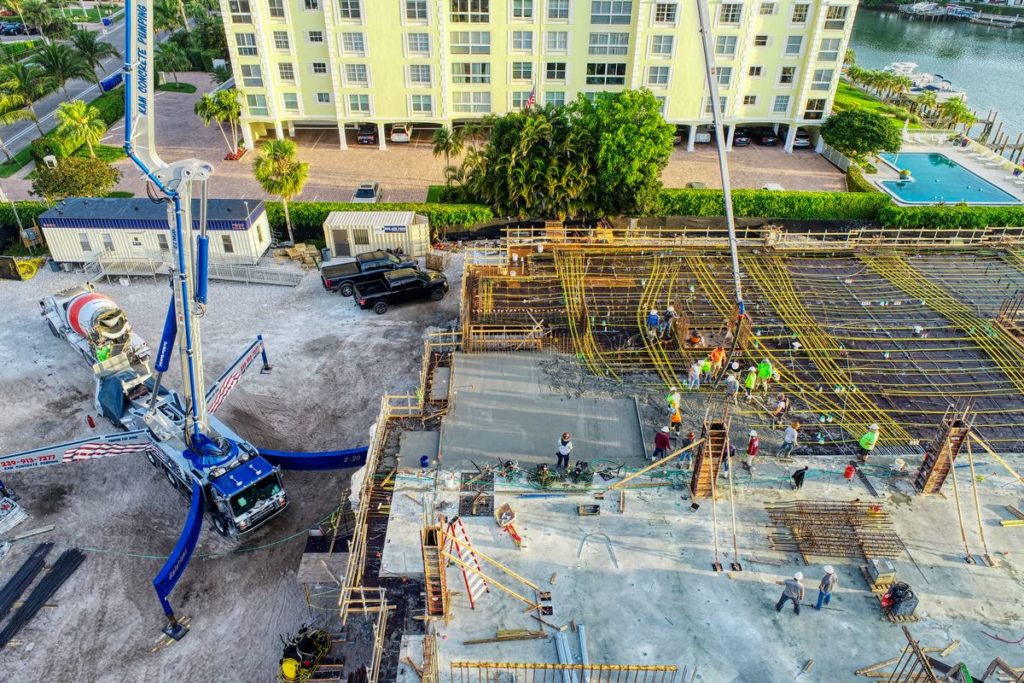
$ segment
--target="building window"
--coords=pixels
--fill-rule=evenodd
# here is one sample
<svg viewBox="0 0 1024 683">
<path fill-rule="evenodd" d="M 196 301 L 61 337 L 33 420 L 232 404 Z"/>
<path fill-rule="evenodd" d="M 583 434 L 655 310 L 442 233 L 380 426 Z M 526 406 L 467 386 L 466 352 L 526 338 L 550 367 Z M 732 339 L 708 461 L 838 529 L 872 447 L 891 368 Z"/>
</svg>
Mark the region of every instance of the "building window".
<svg viewBox="0 0 1024 683">
<path fill-rule="evenodd" d="M 839 50 L 841 46 L 841 38 L 824 38 L 821 42 L 818 57 L 819 61 L 837 61 L 839 56 Z"/>
<path fill-rule="evenodd" d="M 779 80 L 779 85 L 791 85 L 795 82 L 796 67 L 787 66 L 781 68 Z"/>
<path fill-rule="evenodd" d="M 816 69 L 813 74 L 811 89 L 828 91 L 831 87 L 831 83 L 834 72 L 832 69 Z"/>
<path fill-rule="evenodd" d="M 451 35 L 451 54 L 491 54 L 491 40 L 490 32 L 482 31 L 467 31 L 465 32 L 453 32 Z"/>
<path fill-rule="evenodd" d="M 674 37 L 669 35 L 656 35 L 652 37 L 651 51 L 652 55 L 665 56 L 671 56 L 673 51 L 674 41 Z"/>
<path fill-rule="evenodd" d="M 546 33 L 546 51 L 554 53 L 563 53 L 567 52 L 568 46 L 568 32 L 564 31 L 554 31 Z"/>
<path fill-rule="evenodd" d="M 426 21 L 428 18 L 428 11 L 427 0 L 406 0 L 406 19 L 412 21 Z"/>
<path fill-rule="evenodd" d="M 670 67 L 666 66 L 651 66 L 648 70 L 648 84 L 655 86 L 667 86 L 669 82 Z"/>
<path fill-rule="evenodd" d="M 849 8 L 848 6 L 831 6 L 827 8 L 826 20 L 823 27 L 827 30 L 844 30 Z"/>
<path fill-rule="evenodd" d="M 311 65 L 312 72 L 315 74 L 327 74 L 327 66 L 326 62 L 312 62 Z"/>
<path fill-rule="evenodd" d="M 819 99 L 808 99 L 804 114 L 804 119 L 811 120 L 819 120 L 823 118 L 827 100 L 825 99 Z"/>
<path fill-rule="evenodd" d="M 533 0 L 512 0 L 512 17 L 516 19 L 533 19 Z"/>
<path fill-rule="evenodd" d="M 589 54 L 596 55 L 626 55 L 628 52 L 629 33 L 591 33 L 589 37 Z"/>
<path fill-rule="evenodd" d="M 748 70 L 748 76 L 753 77 L 760 77 L 762 74 L 762 70 L 763 70 L 762 66 L 751 66 Z"/>
<path fill-rule="evenodd" d="M 704 115 L 713 115 L 712 106 L 712 101 L 710 97 L 706 97 L 704 105 Z M 720 112 L 724 114 L 727 108 L 728 102 L 728 97 L 724 96 L 720 96 Z"/>
<path fill-rule="evenodd" d="M 287 62 L 289 63 L 279 63 L 278 66 L 280 79 L 284 81 L 294 82 L 295 78 L 293 63 Z"/>
<path fill-rule="evenodd" d="M 481 84 L 490 83 L 491 79 L 490 74 L 490 64 L 485 62 L 477 62 L 473 63 L 465 62 L 456 62 L 452 64 L 452 82 L 460 84 Z"/>
<path fill-rule="evenodd" d="M 766 47 L 769 43 L 769 36 L 762 34 L 756 34 L 754 40 L 754 47 Z"/>
<path fill-rule="evenodd" d="M 248 0 L 229 0 L 229 7 L 232 22 L 243 23 L 252 23 L 251 16 L 251 8 Z"/>
<path fill-rule="evenodd" d="M 533 65 L 532 62 L 512 62 L 512 80 L 532 80 L 533 76 L 532 69 Z"/>
<path fill-rule="evenodd" d="M 416 55 L 429 55 L 430 51 L 430 36 L 426 33 L 409 33 L 407 36 L 407 41 L 408 53 Z"/>
<path fill-rule="evenodd" d="M 169 243 L 167 237 L 164 233 L 160 232 L 157 235 L 158 248 L 163 252 L 169 252 Z"/>
<path fill-rule="evenodd" d="M 489 23 L 489 4 L 490 0 L 450 0 L 450 18 L 453 23 Z"/>
<path fill-rule="evenodd" d="M 370 102 L 368 94 L 349 94 L 348 99 L 349 109 L 351 113 L 355 114 L 357 113 L 366 114 L 370 114 Z"/>
<path fill-rule="evenodd" d="M 586 84 L 611 85 L 624 85 L 625 81 L 626 68 L 626 64 L 616 63 L 587 63 Z"/>
<path fill-rule="evenodd" d="M 632 0 L 592 0 L 591 5 L 591 24 L 630 24 L 632 19 Z"/>
<path fill-rule="evenodd" d="M 755 106 L 757 103 L 757 95 L 747 95 L 743 97 L 743 106 Z"/>
<path fill-rule="evenodd" d="M 522 110 L 527 106 L 531 93 L 530 91 L 513 91 L 511 94 L 512 110 Z"/>
<path fill-rule="evenodd" d="M 114 245 L 111 234 L 107 233 L 103 233 L 102 238 L 103 246 L 105 251 L 112 252 L 115 250 Z"/>
<path fill-rule="evenodd" d="M 677 6 L 675 3 L 658 3 L 655 5 L 654 22 L 660 24 L 676 24 Z"/>
<path fill-rule="evenodd" d="M 569 17 L 569 6 L 570 0 L 548 0 L 547 10 L 547 16 L 549 20 L 567 20 Z"/>
<path fill-rule="evenodd" d="M 353 228 L 352 233 L 353 243 L 356 245 L 369 245 L 369 231 L 365 228 Z"/>
<path fill-rule="evenodd" d="M 715 53 L 717 56 L 734 57 L 736 53 L 738 38 L 737 36 L 720 35 L 716 38 Z"/>
<path fill-rule="evenodd" d="M 787 114 L 789 109 L 790 101 L 790 95 L 776 95 L 773 100 L 772 109 L 772 114 Z"/>
<path fill-rule="evenodd" d="M 432 115 L 432 95 L 411 95 L 411 110 L 413 114 L 428 115 Z"/>
<path fill-rule="evenodd" d="M 763 16 L 772 16 L 776 14 L 777 6 L 775 2 L 762 2 L 759 7 L 759 14 Z"/>
<path fill-rule="evenodd" d="M 805 24 L 808 18 L 810 5 L 805 3 L 798 3 L 793 6 L 793 11 L 791 17 L 791 23 L 798 24 Z"/>
<path fill-rule="evenodd" d="M 565 105 L 565 91 L 556 91 L 554 92 L 547 92 L 545 95 L 545 103 L 548 105 L 561 106 Z"/>
<path fill-rule="evenodd" d="M 263 81 L 261 69 L 260 65 L 250 64 L 244 64 L 240 67 L 243 80 L 243 86 L 248 87 L 263 87 Z"/>
<path fill-rule="evenodd" d="M 323 43 L 324 39 L 323 32 L 318 30 L 314 31 L 309 31 L 307 34 L 307 39 L 309 43 Z"/>
<path fill-rule="evenodd" d="M 362 16 L 360 0 L 338 0 L 338 8 L 340 20 L 360 20 Z"/>
<path fill-rule="evenodd" d="M 316 95 L 317 102 L 321 104 L 329 104 L 331 101 L 331 94 L 328 92 L 317 92 Z"/>
<path fill-rule="evenodd" d="M 366 52 L 365 38 L 363 33 L 359 32 L 342 32 L 342 52 L 348 56 L 365 56 Z"/>
<path fill-rule="evenodd" d="M 295 93 L 282 93 L 282 98 L 285 111 L 299 112 L 299 106 L 298 95 Z"/>
<path fill-rule="evenodd" d="M 267 116 L 269 112 L 265 95 L 259 94 L 247 94 L 247 103 L 250 116 Z"/>
<path fill-rule="evenodd" d="M 83 253 L 91 253 L 91 246 L 88 235 L 87 233 L 78 233 L 78 236 Z"/>
<path fill-rule="evenodd" d="M 725 67 L 719 66 L 721 67 L 717 67 L 717 77 L 718 85 L 722 88 L 727 89 L 731 87 L 732 67 L 725 66 Z"/>
<path fill-rule="evenodd" d="M 286 51 L 290 50 L 290 43 L 288 33 L 285 31 L 273 31 L 273 40 L 275 49 Z"/>
<path fill-rule="evenodd" d="M 512 38 L 512 49 L 518 51 L 533 51 L 533 31 L 513 31 Z"/>
<path fill-rule="evenodd" d="M 566 63 L 562 62 L 547 62 L 545 70 L 545 79 L 551 81 L 564 81 L 566 77 Z"/>
<path fill-rule="evenodd" d="M 284 0 L 268 0 L 269 12 L 269 16 L 272 18 L 279 18 L 281 19 L 285 18 L 284 4 Z"/>
<path fill-rule="evenodd" d="M 352 86 L 353 85 L 367 87 L 369 84 L 367 64 L 344 64 L 344 70 L 346 85 Z"/>
<path fill-rule="evenodd" d="M 453 111 L 460 113 L 491 113 L 491 92 L 453 92 Z"/>
<path fill-rule="evenodd" d="M 801 51 L 803 36 L 788 36 L 784 56 L 799 56 Z"/>
<path fill-rule="evenodd" d="M 431 65 L 409 65 L 409 83 L 415 85 L 424 85 L 429 86 L 432 82 L 432 69 Z"/>
<path fill-rule="evenodd" d="M 254 33 L 235 33 L 237 50 L 240 56 L 258 56 L 258 51 L 256 45 L 256 38 Z"/>
<path fill-rule="evenodd" d="M 741 22 L 743 5 L 736 3 L 724 3 L 720 5 L 719 14 L 719 24 L 738 24 Z"/>
<path fill-rule="evenodd" d="M 319 0 L 304 0 L 304 9 L 312 11 L 313 10 L 320 10 Z"/>
<path fill-rule="evenodd" d="M 222 248 L 224 253 L 229 254 L 234 253 L 234 247 L 232 237 L 232 235 L 228 234 L 222 234 L 221 236 Z"/>
<path fill-rule="evenodd" d="M 656 96 L 655 98 L 659 105 L 659 113 L 664 116 L 667 104 L 667 96 Z"/>
</svg>

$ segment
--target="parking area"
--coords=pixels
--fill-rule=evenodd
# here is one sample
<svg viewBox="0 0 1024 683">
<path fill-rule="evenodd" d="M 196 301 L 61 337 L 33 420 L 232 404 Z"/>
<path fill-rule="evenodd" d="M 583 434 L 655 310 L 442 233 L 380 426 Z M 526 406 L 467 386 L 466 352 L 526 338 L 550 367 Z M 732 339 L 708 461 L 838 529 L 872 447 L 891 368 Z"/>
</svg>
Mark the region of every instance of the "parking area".
<svg viewBox="0 0 1024 683">
<path fill-rule="evenodd" d="M 787 190 L 828 191 L 846 191 L 845 174 L 811 148 L 793 150 L 791 154 L 785 153 L 781 145 L 766 147 L 755 143 L 741 147 L 734 147 L 728 156 L 731 183 L 733 188 L 760 188 L 767 183 L 777 183 Z M 662 176 L 665 187 L 684 187 L 691 182 L 701 182 L 712 188 L 722 188 L 715 144 L 697 144 L 692 152 L 687 152 L 684 145 L 676 147 Z"/>
</svg>

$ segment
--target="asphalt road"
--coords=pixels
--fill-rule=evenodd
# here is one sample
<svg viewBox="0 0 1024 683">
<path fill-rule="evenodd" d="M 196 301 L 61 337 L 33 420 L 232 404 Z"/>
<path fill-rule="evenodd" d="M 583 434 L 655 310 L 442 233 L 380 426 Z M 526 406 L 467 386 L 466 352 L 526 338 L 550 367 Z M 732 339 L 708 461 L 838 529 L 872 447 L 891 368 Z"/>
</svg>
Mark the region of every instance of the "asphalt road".
<svg viewBox="0 0 1024 683">
<path fill-rule="evenodd" d="M 38 136 L 38 130 L 32 120 L 25 120 L 0 128 L 0 137 L 13 155 L 26 147 Z M 56 127 L 55 112 L 60 103 L 65 101 L 63 90 L 59 89 L 35 102 L 35 108 L 43 129 L 49 131 Z M 99 93 L 98 85 L 89 81 L 76 80 L 68 83 L 67 88 L 72 99 L 94 99 Z M 106 29 L 107 33 L 102 39 L 114 45 L 118 52 L 123 54 L 124 40 L 124 22 L 121 18 L 117 23 Z M 122 58 L 109 58 L 100 66 L 101 80 L 122 68 L 123 64 Z"/>
</svg>

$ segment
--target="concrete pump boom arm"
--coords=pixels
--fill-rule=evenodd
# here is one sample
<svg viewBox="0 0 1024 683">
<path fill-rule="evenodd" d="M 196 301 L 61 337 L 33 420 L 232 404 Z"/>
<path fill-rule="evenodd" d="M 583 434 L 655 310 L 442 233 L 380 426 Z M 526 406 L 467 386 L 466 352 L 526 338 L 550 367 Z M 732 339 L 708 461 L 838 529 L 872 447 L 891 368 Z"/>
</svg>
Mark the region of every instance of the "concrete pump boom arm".
<svg viewBox="0 0 1024 683">
<path fill-rule="evenodd" d="M 146 453 L 156 447 L 148 429 L 138 430 L 95 437 L 49 446 L 4 456 L 0 456 L 0 472 L 8 472 L 114 456 Z"/>
</svg>

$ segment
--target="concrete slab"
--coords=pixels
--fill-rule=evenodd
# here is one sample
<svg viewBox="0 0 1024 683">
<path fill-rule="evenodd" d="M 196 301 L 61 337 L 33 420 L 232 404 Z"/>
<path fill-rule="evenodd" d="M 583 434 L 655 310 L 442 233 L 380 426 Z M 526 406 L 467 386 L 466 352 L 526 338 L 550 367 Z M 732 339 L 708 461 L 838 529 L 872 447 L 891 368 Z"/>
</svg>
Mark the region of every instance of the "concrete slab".
<svg viewBox="0 0 1024 683">
<path fill-rule="evenodd" d="M 422 455 L 427 455 L 432 463 L 436 458 L 439 450 L 440 434 L 436 431 L 424 431 L 422 432 L 404 432 L 400 433 L 399 461 L 398 466 L 403 469 L 409 468 L 414 469 L 421 469 L 420 460 Z"/>
<path fill-rule="evenodd" d="M 602 459 L 633 465 L 644 462 L 645 454 L 635 401 L 631 398 L 611 399 L 583 396 L 568 398 L 555 394 L 538 363 L 544 356 L 537 354 L 515 354 L 460 354 L 455 358 L 452 386 L 451 410 L 444 423 L 440 449 L 445 467 L 465 469 L 470 460 L 482 465 L 498 459 L 512 459 L 527 467 L 541 463 L 554 465 L 557 442 L 563 432 L 571 432 L 574 446 L 572 461 Z"/>
<path fill-rule="evenodd" d="M 447 366 L 443 366 L 435 368 L 431 383 L 431 390 L 429 400 L 436 401 L 448 399 L 451 374 L 451 367 Z"/>
</svg>

